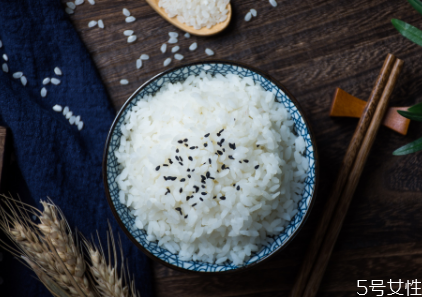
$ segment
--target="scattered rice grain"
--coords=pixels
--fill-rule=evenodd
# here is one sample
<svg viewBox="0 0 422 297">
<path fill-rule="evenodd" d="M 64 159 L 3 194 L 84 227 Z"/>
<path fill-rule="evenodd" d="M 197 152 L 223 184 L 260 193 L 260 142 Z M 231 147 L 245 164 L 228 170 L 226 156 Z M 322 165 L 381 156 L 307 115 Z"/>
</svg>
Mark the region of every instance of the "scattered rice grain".
<svg viewBox="0 0 422 297">
<path fill-rule="evenodd" d="M 171 51 L 172 53 L 176 53 L 178 50 L 179 52 L 180 46 L 176 46 L 174 47 L 173 47 Z"/>
<path fill-rule="evenodd" d="M 245 16 L 244 20 L 247 22 L 249 22 L 250 21 L 252 17 L 252 13 L 250 12 L 248 12 Z"/>
<path fill-rule="evenodd" d="M 21 71 L 13 73 L 13 78 L 18 79 L 22 77 L 23 73 L 24 72 L 19 72 Z"/>
<path fill-rule="evenodd" d="M 3 72 L 8 73 L 9 71 L 9 69 L 7 63 L 3 63 L 2 66 L 2 68 Z"/>
<path fill-rule="evenodd" d="M 44 84 L 42 85 L 46 85 L 50 83 L 50 79 L 51 78 L 48 77 L 44 78 L 44 79 L 42 83 Z"/>
<path fill-rule="evenodd" d="M 174 57 L 176 60 L 183 60 L 184 56 L 180 54 L 175 54 Z"/>
<path fill-rule="evenodd" d="M 41 93 L 41 97 L 43 97 L 43 98 L 47 96 L 47 90 L 44 86 L 41 90 L 40 95 Z"/>
<path fill-rule="evenodd" d="M 75 5 L 80 5 L 84 3 L 84 0 L 75 0 L 74 4 L 75 2 Z"/>
<path fill-rule="evenodd" d="M 65 10 L 66 13 L 70 15 L 74 13 L 74 10 L 70 9 L 72 8 L 66 7 Z"/>
<path fill-rule="evenodd" d="M 62 74 L 62 72 L 60 68 L 59 67 L 55 67 L 54 70 L 55 74 L 59 76 L 63 75 Z"/>
<path fill-rule="evenodd" d="M 137 59 L 136 62 L 136 68 L 139 69 L 141 68 L 143 64 L 141 59 Z"/>
<path fill-rule="evenodd" d="M 52 109 L 57 112 L 62 112 L 63 108 L 61 105 L 56 105 L 58 104 L 54 105 Z"/>
<path fill-rule="evenodd" d="M 176 38 L 170 38 L 168 41 L 168 43 L 173 44 L 177 43 L 178 41 L 178 39 Z"/>
<path fill-rule="evenodd" d="M 89 22 L 88 25 L 89 28 L 93 27 L 97 25 L 97 21 L 93 20 Z"/>
<path fill-rule="evenodd" d="M 122 33 L 126 36 L 130 36 L 135 32 L 132 30 L 126 30 Z"/>
<path fill-rule="evenodd" d="M 171 38 L 178 38 L 178 36 L 179 34 L 175 32 L 170 32 L 168 33 Z"/>
<path fill-rule="evenodd" d="M 2 56 L 5 61 L 8 61 L 8 57 L 7 54 L 3 54 L 3 56 Z"/>
<path fill-rule="evenodd" d="M 27 82 L 27 78 L 25 76 L 21 76 L 20 80 L 23 86 L 26 86 Z"/>
<path fill-rule="evenodd" d="M 134 43 L 132 42 L 136 41 L 137 37 L 136 35 L 132 35 L 128 37 L 127 42 L 130 43 Z"/>
<path fill-rule="evenodd" d="M 130 12 L 127 8 L 123 8 L 123 12 L 122 10 L 123 14 L 124 15 L 127 17 L 128 17 L 132 14 Z"/>
<path fill-rule="evenodd" d="M 184 36 L 186 38 L 190 38 L 190 34 L 189 33 L 185 33 Z"/>
<path fill-rule="evenodd" d="M 214 55 L 214 51 L 208 48 L 205 50 L 205 53 L 210 56 Z"/>
<path fill-rule="evenodd" d="M 104 28 L 104 24 L 102 19 L 101 19 L 99 20 L 98 21 L 98 27 L 100 28 Z"/>
<path fill-rule="evenodd" d="M 125 20 L 126 23 L 131 23 L 135 21 L 136 19 L 136 18 L 132 16 L 128 16 Z"/>
<path fill-rule="evenodd" d="M 140 57 L 141 60 L 148 60 L 149 59 L 149 55 L 145 54 L 142 54 Z"/>
<path fill-rule="evenodd" d="M 197 48 L 197 43 L 195 42 L 189 46 L 189 50 L 192 51 L 196 50 Z"/>
<path fill-rule="evenodd" d="M 67 2 L 66 4 L 68 8 L 72 9 L 73 11 L 76 7 L 76 5 L 72 2 Z"/>
<path fill-rule="evenodd" d="M 120 84 L 123 85 L 128 85 L 129 83 L 130 82 L 126 79 L 122 79 L 121 81 L 120 79 Z"/>
<path fill-rule="evenodd" d="M 167 58 L 164 62 L 163 65 L 166 67 L 167 66 L 171 63 L 172 59 L 171 58 Z"/>
<path fill-rule="evenodd" d="M 167 48 L 167 44 L 162 44 L 161 48 L 160 49 L 163 54 L 166 52 Z"/>
<path fill-rule="evenodd" d="M 84 125 L 84 123 L 85 122 L 81 121 L 77 124 L 77 127 L 79 131 L 83 129 Z"/>
<path fill-rule="evenodd" d="M 56 78 L 51 78 L 51 83 L 55 85 L 59 85 L 61 83 L 60 79 Z"/>
<path fill-rule="evenodd" d="M 257 15 L 257 10 L 253 9 L 250 10 L 250 11 L 253 17 L 256 17 Z"/>
<path fill-rule="evenodd" d="M 269 2 L 273 7 L 277 7 L 277 2 L 274 0 L 269 0 Z"/>
<path fill-rule="evenodd" d="M 76 117 L 75 116 L 71 116 L 69 119 L 69 122 L 72 126 L 75 122 Z"/>
</svg>

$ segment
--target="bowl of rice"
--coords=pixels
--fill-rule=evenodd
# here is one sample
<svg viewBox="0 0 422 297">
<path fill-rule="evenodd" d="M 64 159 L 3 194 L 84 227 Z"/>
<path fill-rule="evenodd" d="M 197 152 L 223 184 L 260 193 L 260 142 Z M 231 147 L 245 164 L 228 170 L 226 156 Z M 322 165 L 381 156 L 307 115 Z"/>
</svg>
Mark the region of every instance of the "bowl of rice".
<svg viewBox="0 0 422 297">
<path fill-rule="evenodd" d="M 112 125 L 105 146 L 103 162 L 103 177 L 108 202 L 116 219 L 125 233 L 146 255 L 169 267 L 185 271 L 206 273 L 242 271 L 264 261 L 283 249 L 296 235 L 308 216 L 314 202 L 318 179 L 318 161 L 315 140 L 303 112 L 295 98 L 283 87 L 269 76 L 251 67 L 233 61 L 209 60 L 176 67 L 155 76 L 140 87 L 124 104 Z"/>
</svg>

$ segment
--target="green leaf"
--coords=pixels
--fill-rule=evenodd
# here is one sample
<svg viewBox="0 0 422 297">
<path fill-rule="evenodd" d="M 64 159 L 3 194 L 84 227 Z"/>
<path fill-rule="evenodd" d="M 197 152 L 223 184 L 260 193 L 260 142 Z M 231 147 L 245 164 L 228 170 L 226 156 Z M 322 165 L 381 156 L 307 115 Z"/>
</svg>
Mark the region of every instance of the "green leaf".
<svg viewBox="0 0 422 297">
<path fill-rule="evenodd" d="M 422 115 L 418 113 L 415 113 L 407 111 L 398 110 L 397 112 L 404 117 L 409 119 L 412 120 L 418 121 L 422 121 Z"/>
<path fill-rule="evenodd" d="M 399 156 L 400 155 L 406 155 L 412 153 L 417 152 L 422 150 L 422 138 L 419 138 L 419 139 L 413 142 L 403 146 L 393 152 L 393 155 Z"/>
<path fill-rule="evenodd" d="M 408 1 L 412 7 L 416 10 L 421 14 L 422 14 L 422 2 L 418 0 L 408 0 Z"/>
<path fill-rule="evenodd" d="M 407 23 L 397 19 L 392 19 L 391 21 L 393 25 L 402 35 L 418 45 L 422 46 L 422 31 L 414 27 Z"/>
<path fill-rule="evenodd" d="M 419 103 L 415 105 L 410 107 L 408 110 L 410 112 L 421 114 L 422 114 L 422 102 L 420 103 Z"/>
</svg>

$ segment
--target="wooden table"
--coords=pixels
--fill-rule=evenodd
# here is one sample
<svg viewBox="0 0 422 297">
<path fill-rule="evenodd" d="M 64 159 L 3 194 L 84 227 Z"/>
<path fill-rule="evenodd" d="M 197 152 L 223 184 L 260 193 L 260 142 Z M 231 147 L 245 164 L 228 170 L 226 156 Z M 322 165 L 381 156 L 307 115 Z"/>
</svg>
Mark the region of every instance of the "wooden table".
<svg viewBox="0 0 422 297">
<path fill-rule="evenodd" d="M 406 107 L 422 100 L 422 48 L 401 37 L 390 23 L 391 18 L 398 18 L 422 28 L 422 17 L 415 12 L 405 0 L 277 0 L 279 6 L 274 8 L 266 1 L 232 0 L 234 16 L 229 27 L 222 35 L 206 38 L 185 38 L 182 33 L 164 21 L 142 0 L 96 0 L 96 6 L 86 3 L 78 7 L 71 19 L 94 59 L 114 106 L 118 110 L 128 97 L 144 82 L 164 69 L 163 62 L 171 53 L 162 54 L 159 47 L 169 39 L 168 31 L 179 32 L 180 53 L 186 58 L 181 62 L 173 60 L 170 66 L 205 58 L 204 48 L 214 49 L 215 57 L 244 62 L 266 71 L 290 90 L 303 106 L 316 134 L 321 163 L 321 183 L 316 205 L 300 234 L 282 253 L 270 262 L 240 274 L 217 276 L 197 276 L 178 272 L 154 263 L 155 289 L 158 296 L 286 296 L 291 287 L 323 206 L 357 122 L 355 119 L 332 119 L 327 116 L 335 86 L 339 87 L 358 97 L 366 100 L 387 53 L 393 53 L 406 62 L 392 99 L 392 105 Z M 422 274 L 422 153 L 399 157 L 392 156 L 392 150 L 421 136 L 421 125 L 412 121 L 408 136 L 401 136 L 385 128 L 381 128 L 346 219 L 318 296 L 357 296 L 357 279 L 382 280 L 387 287 L 384 295 L 391 293 L 386 282 L 390 279 L 395 281 L 417 279 Z M 138 39 L 134 44 L 127 44 L 123 31 L 127 29 L 134 30 Z M 134 23 L 126 24 L 121 10 L 127 7 L 137 19 Z M 136 69 L 135 62 L 143 52 L 151 57 L 140 70 Z M 258 11 L 258 16 L 249 22 L 244 22 L 244 16 L 252 7 Z M 105 29 L 87 27 L 89 20 L 104 20 Z M 192 42 L 198 42 L 198 49 L 191 53 L 187 48 Z M 125 78 L 131 82 L 124 87 L 118 82 Z M 369 292 L 366 296 L 376 296 L 376 292 Z"/>
</svg>

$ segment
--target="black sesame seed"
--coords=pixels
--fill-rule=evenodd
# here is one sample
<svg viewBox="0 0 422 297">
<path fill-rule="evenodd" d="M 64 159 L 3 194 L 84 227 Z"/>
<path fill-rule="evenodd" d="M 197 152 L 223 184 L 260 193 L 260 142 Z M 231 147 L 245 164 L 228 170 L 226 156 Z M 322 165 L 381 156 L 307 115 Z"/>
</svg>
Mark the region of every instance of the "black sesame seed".
<svg viewBox="0 0 422 297">
<path fill-rule="evenodd" d="M 226 167 L 227 170 L 231 169 L 229 168 L 231 167 Z"/>
<path fill-rule="evenodd" d="M 233 184 L 233 187 L 236 187 L 236 184 Z"/>
<path fill-rule="evenodd" d="M 163 176 L 164 180 L 167 181 L 169 179 L 165 176 Z"/>
<path fill-rule="evenodd" d="M 201 192 L 201 195 L 205 195 L 204 196 L 208 194 L 205 192 Z"/>
<path fill-rule="evenodd" d="M 217 136 L 220 137 L 222 135 L 219 133 L 217 133 Z"/>
<path fill-rule="evenodd" d="M 175 210 L 180 211 L 181 209 L 182 208 L 179 207 L 175 208 Z"/>
<path fill-rule="evenodd" d="M 217 152 L 219 155 L 223 155 L 223 152 L 221 151 L 217 150 Z"/>
<path fill-rule="evenodd" d="M 187 172 L 190 172 L 190 169 L 188 167 Z"/>
<path fill-rule="evenodd" d="M 225 196 L 221 196 L 220 198 L 221 200 L 225 200 L 227 198 Z"/>
<path fill-rule="evenodd" d="M 188 215 L 185 215 L 184 217 L 185 219 L 188 218 Z"/>
<path fill-rule="evenodd" d="M 191 178 L 191 175 L 188 175 L 188 178 Z"/>
<path fill-rule="evenodd" d="M 193 207 L 197 205 L 197 203 L 195 203 L 191 206 Z"/>
<path fill-rule="evenodd" d="M 220 140 L 220 146 L 224 143 L 225 139 L 224 138 Z"/>
<path fill-rule="evenodd" d="M 236 188 L 237 192 L 238 191 L 240 190 L 240 186 L 238 185 Z"/>
<path fill-rule="evenodd" d="M 216 199 L 216 196 L 214 196 L 213 199 Z"/>
<path fill-rule="evenodd" d="M 181 162 L 183 162 L 183 158 L 180 156 L 179 158 Z"/>
<path fill-rule="evenodd" d="M 190 156 L 187 158 L 191 161 L 193 161 L 193 158 Z"/>
<path fill-rule="evenodd" d="M 167 177 L 173 181 L 177 179 L 177 177 Z"/>
<path fill-rule="evenodd" d="M 250 161 L 246 159 L 242 161 L 246 162 L 244 163 L 248 163 Z"/>
<path fill-rule="evenodd" d="M 217 173 L 219 173 L 219 170 L 217 170 Z"/>
<path fill-rule="evenodd" d="M 183 142 L 183 140 L 179 140 L 178 143 L 182 144 Z"/>
<path fill-rule="evenodd" d="M 201 175 L 201 179 L 204 180 L 207 178 L 203 175 Z"/>
<path fill-rule="evenodd" d="M 185 180 L 187 179 L 183 178 L 179 181 L 181 182 L 185 182 Z"/>
<path fill-rule="evenodd" d="M 182 166 L 183 166 L 183 163 L 181 162 L 178 163 Z"/>
<path fill-rule="evenodd" d="M 215 178 L 214 177 L 210 177 L 210 179 L 215 180 Z"/>
<path fill-rule="evenodd" d="M 200 186 L 204 189 L 207 188 L 203 185 Z"/>
<path fill-rule="evenodd" d="M 178 162 L 179 161 L 179 157 L 177 156 L 175 156 L 175 158 Z"/>
<path fill-rule="evenodd" d="M 224 163 L 221 168 L 223 171 L 226 167 L 226 165 Z"/>
<path fill-rule="evenodd" d="M 219 131 L 219 135 L 220 134 L 225 130 L 223 129 Z"/>
<path fill-rule="evenodd" d="M 229 155 L 229 159 L 230 159 L 234 160 L 233 156 Z"/>
<path fill-rule="evenodd" d="M 187 196 L 186 199 L 186 201 L 189 201 L 190 197 L 191 196 Z"/>
<path fill-rule="evenodd" d="M 225 148 L 221 149 L 224 151 L 222 152 L 225 152 Z"/>
<path fill-rule="evenodd" d="M 203 201 L 203 198 L 198 198 L 202 201 Z"/>
<path fill-rule="evenodd" d="M 183 192 L 183 188 L 180 188 L 179 193 L 182 193 Z"/>
<path fill-rule="evenodd" d="M 188 144 L 185 143 L 184 145 L 187 147 L 188 147 Z"/>
<path fill-rule="evenodd" d="M 204 135 L 205 138 L 209 137 L 210 133 L 208 133 Z"/>
<path fill-rule="evenodd" d="M 168 159 L 170 164 L 173 164 L 172 160 L 170 159 Z"/>
<path fill-rule="evenodd" d="M 166 164 L 164 164 L 162 165 L 168 167 L 170 165 Z"/>
<path fill-rule="evenodd" d="M 239 161 L 239 163 L 242 163 L 242 161 Z"/>
<path fill-rule="evenodd" d="M 186 138 L 182 141 L 187 142 L 188 142 L 188 139 Z"/>
<path fill-rule="evenodd" d="M 208 179 L 210 176 L 210 175 L 209 171 L 207 171 L 206 176 Z"/>
<path fill-rule="evenodd" d="M 195 146 L 190 147 L 191 150 L 194 150 L 195 148 Z"/>
<path fill-rule="evenodd" d="M 209 145 L 206 143 L 204 143 L 204 147 L 207 147 Z"/>
<path fill-rule="evenodd" d="M 176 153 L 179 153 L 179 149 L 176 149 Z"/>
<path fill-rule="evenodd" d="M 208 161 L 209 161 L 209 164 L 212 164 L 212 161 L 210 157 Z"/>
<path fill-rule="evenodd" d="M 253 168 L 258 169 L 260 165 L 257 165 Z"/>
<path fill-rule="evenodd" d="M 198 193 L 199 191 L 199 187 L 194 187 L 196 188 L 196 192 L 194 193 Z"/>
<path fill-rule="evenodd" d="M 160 166 L 157 166 L 155 169 L 157 172 L 160 168 Z"/>
<path fill-rule="evenodd" d="M 257 147 L 260 147 L 260 145 L 257 145 Z"/>
<path fill-rule="evenodd" d="M 206 184 L 205 180 L 202 180 L 201 183 Z"/>
<path fill-rule="evenodd" d="M 194 169 L 191 171 L 194 172 L 196 170 Z"/>
</svg>

